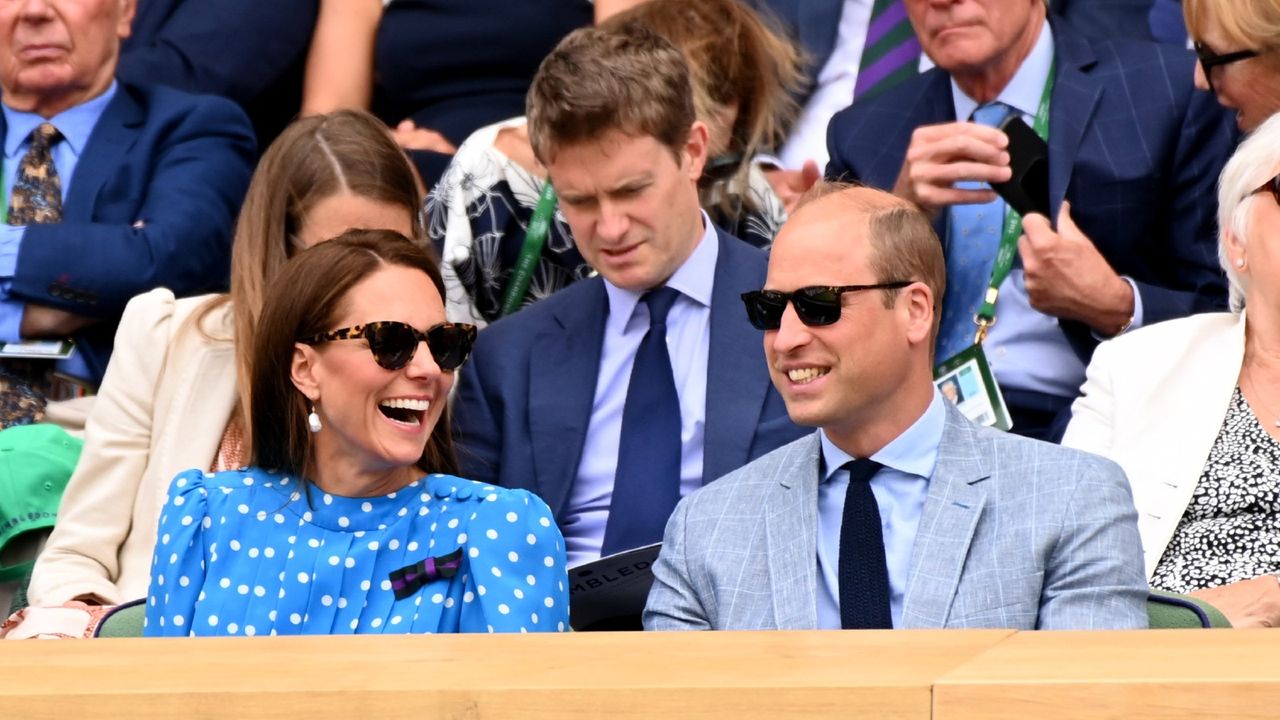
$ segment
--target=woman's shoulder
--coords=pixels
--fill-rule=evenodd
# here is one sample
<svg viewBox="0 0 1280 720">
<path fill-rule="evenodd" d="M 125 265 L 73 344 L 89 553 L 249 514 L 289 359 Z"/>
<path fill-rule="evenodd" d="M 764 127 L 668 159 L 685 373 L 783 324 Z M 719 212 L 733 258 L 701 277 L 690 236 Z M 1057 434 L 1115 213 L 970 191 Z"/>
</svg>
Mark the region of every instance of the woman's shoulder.
<svg viewBox="0 0 1280 720">
<path fill-rule="evenodd" d="M 179 473 L 175 478 L 172 486 L 174 490 L 187 491 L 193 488 L 199 488 L 207 491 L 220 490 L 225 494 L 237 490 L 256 486 L 271 487 L 277 486 L 286 487 L 295 481 L 285 475 L 255 467 L 244 467 L 237 469 L 211 472 L 198 468 L 193 468 Z"/>
<path fill-rule="evenodd" d="M 1242 320 L 1241 316 L 1228 312 L 1197 313 L 1189 316 L 1168 320 L 1143 327 L 1110 340 L 1103 344 L 1120 350 L 1131 351 L 1135 349 L 1187 343 L 1198 343 L 1217 334 L 1230 331 L 1236 324 Z"/>
<path fill-rule="evenodd" d="M 117 345 L 122 337 L 128 342 L 143 342 L 144 337 L 163 337 L 166 342 L 177 333 L 178 329 L 184 326 L 187 319 L 198 313 L 207 304 L 215 302 L 221 295 L 209 294 L 177 299 L 172 291 L 162 287 L 133 297 L 126 306 L 119 327 Z M 223 327 L 230 315 L 230 303 L 225 303 L 220 307 L 214 308 L 204 320 L 204 326 L 211 328 Z"/>
<path fill-rule="evenodd" d="M 477 503 L 484 511 L 520 514 L 521 509 L 528 509 L 535 513 L 537 517 L 550 517 L 550 510 L 542 499 L 528 490 L 507 488 L 444 474 L 434 474 L 426 476 L 425 481 L 430 495 L 437 500 L 451 500 Z"/>
</svg>

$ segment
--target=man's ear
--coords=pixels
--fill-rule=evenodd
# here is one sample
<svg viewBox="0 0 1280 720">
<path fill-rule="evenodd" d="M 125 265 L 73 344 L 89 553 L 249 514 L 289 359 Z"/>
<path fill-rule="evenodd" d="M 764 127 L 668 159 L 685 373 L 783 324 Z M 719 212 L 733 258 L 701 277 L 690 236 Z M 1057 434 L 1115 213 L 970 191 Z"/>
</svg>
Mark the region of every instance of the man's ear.
<svg viewBox="0 0 1280 720">
<path fill-rule="evenodd" d="M 136 16 L 137 4 L 137 0 L 117 0 L 120 4 L 120 13 L 116 31 L 118 39 L 122 41 L 131 36 L 132 24 Z"/>
<path fill-rule="evenodd" d="M 319 357 L 315 348 L 297 342 L 294 350 L 291 365 L 291 380 L 297 389 L 313 403 L 320 399 L 318 372 L 318 363 Z"/>
<path fill-rule="evenodd" d="M 691 180 L 696 183 L 700 178 L 707 162 L 709 149 L 709 129 L 705 123 L 696 120 L 691 124 L 688 137 L 684 146 L 681 150 L 681 156 L 684 163 L 681 169 L 688 173 Z"/>
<path fill-rule="evenodd" d="M 931 289 L 924 282 L 915 282 L 900 291 L 904 307 L 903 311 L 907 320 L 907 338 L 911 344 L 930 343 L 934 322 L 934 300 Z"/>
</svg>

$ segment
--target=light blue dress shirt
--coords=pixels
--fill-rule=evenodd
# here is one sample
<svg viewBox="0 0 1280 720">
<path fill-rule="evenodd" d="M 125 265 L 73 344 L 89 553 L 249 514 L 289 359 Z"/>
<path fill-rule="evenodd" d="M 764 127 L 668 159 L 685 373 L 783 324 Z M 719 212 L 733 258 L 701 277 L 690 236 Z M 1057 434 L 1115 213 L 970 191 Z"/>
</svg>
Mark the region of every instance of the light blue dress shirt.
<svg viewBox="0 0 1280 720">
<path fill-rule="evenodd" d="M 989 363 L 1000 387 L 1040 392 L 1061 397 L 1075 397 L 1085 377 L 1085 365 L 1070 344 L 1057 319 L 1032 308 L 1025 285 L 1025 275 L 1019 260 L 1001 286 L 996 306 L 997 322 L 990 328 L 984 346 Z M 1018 110 L 1029 126 L 1033 123 L 1054 58 L 1054 41 L 1047 22 L 1042 28 L 1035 46 L 996 100 Z M 957 118 L 968 118 L 978 106 L 978 102 L 966 95 L 952 79 L 952 95 Z M 1134 289 L 1135 306 L 1132 329 L 1142 326 L 1141 298 L 1132 280 L 1125 277 Z"/>
<path fill-rule="evenodd" d="M 47 120 L 39 115 L 15 110 L 0 102 L 6 125 L 4 143 L 3 182 L 3 202 L 6 208 L 16 177 L 18 166 L 29 147 L 29 137 L 34 129 L 46 121 L 54 125 L 64 137 L 51 147 L 51 155 L 61 183 L 62 198 L 65 203 L 78 161 L 98 121 L 117 91 L 118 85 L 114 80 L 104 93 L 86 102 L 71 108 Z M 11 298 L 10 293 L 20 246 L 26 227 L 0 225 L 0 342 L 14 342 L 21 339 L 19 331 L 25 302 Z M 88 377 L 90 373 L 82 357 L 78 354 L 58 363 L 58 370 L 77 377 Z"/>
<path fill-rule="evenodd" d="M 945 424 L 945 398 L 935 389 L 933 398 L 925 412 L 904 432 L 870 457 L 884 466 L 869 482 L 878 505 L 885 548 L 889 583 L 891 616 L 894 627 L 901 627 L 903 604 L 909 575 L 912 552 Z M 817 565 L 818 569 L 817 616 L 819 629 L 841 629 L 838 565 L 842 516 L 850 474 L 841 467 L 855 458 L 839 448 L 820 430 L 822 465 L 818 495 Z"/>
<path fill-rule="evenodd" d="M 644 292 L 621 289 L 604 281 L 609 306 L 596 389 L 581 460 L 561 526 L 566 541 L 567 561 L 570 567 L 599 558 L 610 506 L 618 456 L 623 412 L 635 355 L 649 327 L 648 306 L 639 302 Z M 718 250 L 717 233 L 709 218 L 703 213 L 703 235 L 688 259 L 665 284 L 681 292 L 668 316 L 668 346 L 681 413 L 681 497 L 701 486 L 702 479 L 711 301 Z"/>
</svg>

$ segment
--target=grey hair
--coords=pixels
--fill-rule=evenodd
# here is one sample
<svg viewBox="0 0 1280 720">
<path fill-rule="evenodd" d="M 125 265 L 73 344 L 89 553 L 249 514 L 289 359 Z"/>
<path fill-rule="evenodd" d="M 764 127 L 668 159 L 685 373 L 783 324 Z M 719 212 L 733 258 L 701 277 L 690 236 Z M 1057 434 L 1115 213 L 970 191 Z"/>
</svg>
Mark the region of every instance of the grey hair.
<svg viewBox="0 0 1280 720">
<path fill-rule="evenodd" d="M 1255 191 L 1278 173 L 1280 163 L 1280 113 L 1269 118 L 1242 141 L 1223 169 L 1218 184 L 1219 261 L 1228 279 L 1231 311 L 1238 313 L 1244 309 L 1247 282 L 1230 260 L 1228 249 L 1228 239 L 1234 237 L 1241 246 L 1246 246 L 1249 235 L 1251 207 L 1260 199 Z"/>
</svg>

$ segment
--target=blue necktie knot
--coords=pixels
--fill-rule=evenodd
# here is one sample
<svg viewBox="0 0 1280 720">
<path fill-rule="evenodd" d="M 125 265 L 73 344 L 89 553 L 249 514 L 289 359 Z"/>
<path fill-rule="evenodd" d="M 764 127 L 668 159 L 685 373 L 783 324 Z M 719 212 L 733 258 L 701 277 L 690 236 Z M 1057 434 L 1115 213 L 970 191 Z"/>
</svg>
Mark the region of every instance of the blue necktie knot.
<svg viewBox="0 0 1280 720">
<path fill-rule="evenodd" d="M 650 328 L 666 325 L 667 317 L 674 303 L 681 293 L 677 290 L 667 286 L 660 286 L 649 291 L 640 299 L 648 305 L 650 317 Z"/>
<path fill-rule="evenodd" d="M 990 127 L 996 127 L 1009 115 L 1012 108 L 1005 104 L 997 101 L 995 101 L 976 108 L 971 118 L 972 121 L 978 124 Z"/>
<path fill-rule="evenodd" d="M 865 482 L 869 481 L 884 465 L 868 458 L 854 459 L 841 467 L 849 472 L 849 481 L 851 484 Z"/>
</svg>

